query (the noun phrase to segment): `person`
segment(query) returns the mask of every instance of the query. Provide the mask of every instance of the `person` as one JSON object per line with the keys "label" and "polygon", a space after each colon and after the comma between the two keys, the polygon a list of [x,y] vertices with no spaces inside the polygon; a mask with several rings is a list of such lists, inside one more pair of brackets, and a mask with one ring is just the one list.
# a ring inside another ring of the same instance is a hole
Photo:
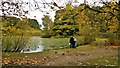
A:
{"label": "person", "polygon": [[77,46],[77,40],[74,36],[75,45],[75,49]]}
{"label": "person", "polygon": [[70,42],[69,45],[70,43],[70,48],[76,48],[76,41],[77,41],[72,35],[69,42]]}

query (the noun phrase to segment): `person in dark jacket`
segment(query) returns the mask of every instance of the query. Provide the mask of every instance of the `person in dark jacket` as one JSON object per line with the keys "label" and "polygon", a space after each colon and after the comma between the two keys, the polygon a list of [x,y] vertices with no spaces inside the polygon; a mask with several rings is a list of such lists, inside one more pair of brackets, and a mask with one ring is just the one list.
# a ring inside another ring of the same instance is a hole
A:
{"label": "person in dark jacket", "polygon": [[76,48],[76,40],[72,35],[69,42],[70,42],[70,48]]}

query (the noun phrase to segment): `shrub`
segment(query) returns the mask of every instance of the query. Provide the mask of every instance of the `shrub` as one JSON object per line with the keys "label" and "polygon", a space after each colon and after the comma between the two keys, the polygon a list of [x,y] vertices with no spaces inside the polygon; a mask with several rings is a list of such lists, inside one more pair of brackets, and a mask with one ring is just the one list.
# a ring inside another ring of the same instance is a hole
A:
{"label": "shrub", "polygon": [[115,33],[109,31],[107,32],[106,32],[102,33],[104,32],[100,33],[99,37],[102,38],[108,38],[108,41],[110,45],[119,45],[120,44],[120,40],[117,38],[119,38],[117,33]]}
{"label": "shrub", "polygon": [[21,35],[16,35],[18,36],[14,35],[9,35],[7,34],[6,36],[2,36],[2,51],[5,52],[20,52],[26,45],[29,39],[27,36]]}
{"label": "shrub", "polygon": [[100,46],[106,45],[110,45],[108,38],[95,38],[97,39],[90,44],[95,45],[99,45],[97,46],[102,45]]}
{"label": "shrub", "polygon": [[78,46],[79,45],[83,45],[85,42],[85,37],[83,36],[76,36]]}
{"label": "shrub", "polygon": [[98,30],[94,27],[89,26],[91,25],[88,25],[84,26],[84,27],[80,29],[80,35],[85,37],[85,43],[90,43],[95,40],[95,39],[98,35],[99,34],[99,30]]}
{"label": "shrub", "polygon": [[120,40],[118,38],[117,33],[109,33],[109,39],[108,39],[111,45],[119,45],[120,44]]}

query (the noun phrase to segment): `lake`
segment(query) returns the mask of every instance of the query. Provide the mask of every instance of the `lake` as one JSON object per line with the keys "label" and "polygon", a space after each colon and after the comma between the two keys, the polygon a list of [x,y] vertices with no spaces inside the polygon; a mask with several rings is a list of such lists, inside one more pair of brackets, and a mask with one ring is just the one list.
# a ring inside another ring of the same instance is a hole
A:
{"label": "lake", "polygon": [[64,48],[68,48],[69,46],[69,38],[42,38],[39,36],[33,36],[29,39],[31,40],[27,43],[27,45],[21,52],[27,53],[36,52],[42,52],[48,50],[57,49]]}

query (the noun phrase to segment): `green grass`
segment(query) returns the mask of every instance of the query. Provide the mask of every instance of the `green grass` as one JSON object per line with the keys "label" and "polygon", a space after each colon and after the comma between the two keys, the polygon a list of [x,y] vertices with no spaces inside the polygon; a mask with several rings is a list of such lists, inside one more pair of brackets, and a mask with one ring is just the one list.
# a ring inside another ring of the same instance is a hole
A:
{"label": "green grass", "polygon": [[89,65],[93,65],[106,66],[118,66],[118,56],[108,56],[110,57],[105,57],[94,59],[93,59],[86,61]]}

